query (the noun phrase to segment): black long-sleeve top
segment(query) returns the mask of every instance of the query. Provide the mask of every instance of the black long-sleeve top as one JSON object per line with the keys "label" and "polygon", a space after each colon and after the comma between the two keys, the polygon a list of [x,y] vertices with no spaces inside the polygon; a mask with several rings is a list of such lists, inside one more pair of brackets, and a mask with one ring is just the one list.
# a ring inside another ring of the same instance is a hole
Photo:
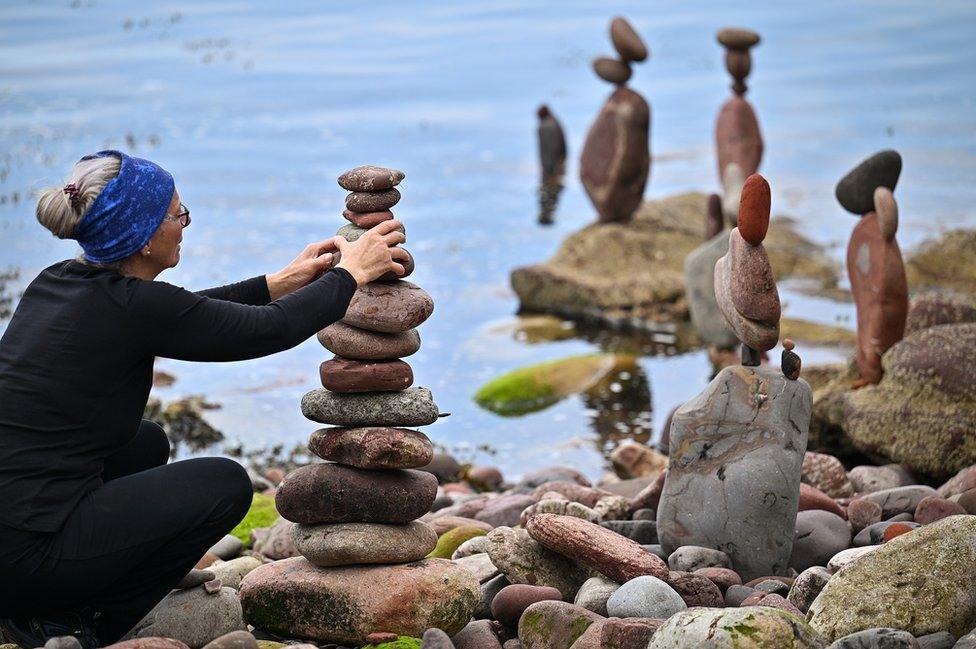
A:
{"label": "black long-sleeve top", "polygon": [[0,342],[0,524],[22,530],[56,532],[79,501],[100,486],[103,461],[132,438],[137,431],[152,384],[153,361],[156,356],[193,361],[233,361],[261,357],[293,347],[322,328],[342,318],[357,284],[345,269],[333,269],[306,286],[272,302],[264,276],[197,293],[163,282],[143,280],[68,260],[46,268],[29,284]]}

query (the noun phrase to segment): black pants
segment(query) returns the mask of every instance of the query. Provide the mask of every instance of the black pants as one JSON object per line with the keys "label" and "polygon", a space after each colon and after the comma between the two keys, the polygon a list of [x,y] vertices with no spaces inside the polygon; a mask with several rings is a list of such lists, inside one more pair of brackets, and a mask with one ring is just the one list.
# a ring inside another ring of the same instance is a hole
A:
{"label": "black pants", "polygon": [[227,458],[198,458],[167,464],[170,444],[160,426],[144,419],[135,438],[106,462],[103,473],[104,485],[86,496],[57,533],[28,532],[0,526],[0,613],[3,617],[42,616],[45,611],[72,610],[88,605],[101,613],[98,632],[101,645],[112,644],[126,633],[195,565],[205,551],[236,525],[248,511],[253,489],[244,468]]}

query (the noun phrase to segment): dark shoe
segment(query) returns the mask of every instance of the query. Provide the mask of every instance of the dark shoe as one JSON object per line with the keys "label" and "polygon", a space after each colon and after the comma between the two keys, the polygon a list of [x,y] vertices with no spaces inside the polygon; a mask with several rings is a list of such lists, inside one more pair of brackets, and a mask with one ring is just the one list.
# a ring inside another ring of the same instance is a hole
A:
{"label": "dark shoe", "polygon": [[83,649],[97,649],[99,643],[95,630],[94,613],[89,609],[77,611],[50,614],[41,617],[10,619],[0,619],[0,643],[13,643],[24,649],[31,649],[44,646],[49,639],[67,636],[75,638]]}

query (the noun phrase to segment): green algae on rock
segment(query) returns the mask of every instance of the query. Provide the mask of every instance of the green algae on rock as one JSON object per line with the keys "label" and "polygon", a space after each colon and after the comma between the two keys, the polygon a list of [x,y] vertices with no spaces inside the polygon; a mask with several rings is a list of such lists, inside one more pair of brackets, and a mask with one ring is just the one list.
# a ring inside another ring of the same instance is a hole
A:
{"label": "green algae on rock", "polygon": [[578,638],[595,622],[602,621],[604,617],[577,605],[554,600],[547,600],[534,603],[527,608],[519,620],[518,629],[518,637],[524,649],[569,649]]}
{"label": "green algae on rock", "polygon": [[654,634],[647,649],[677,649],[685,647],[708,647],[712,649],[764,649],[768,647],[788,647],[796,649],[820,649],[827,646],[827,642],[801,618],[787,611],[776,608],[762,606],[734,608],[693,608],[672,615]]}
{"label": "green algae on rock", "polygon": [[545,362],[511,371],[487,383],[476,392],[474,399],[481,407],[502,416],[517,416],[545,409],[572,394],[584,392],[612,373],[618,373],[632,368],[636,362],[634,356],[613,354],[591,354],[571,357]]}
{"label": "green algae on rock", "polygon": [[280,517],[275,507],[275,499],[260,493],[253,493],[251,506],[244,518],[230,533],[244,543],[246,548],[250,543],[251,531],[256,528],[269,527]]}
{"label": "green algae on rock", "polygon": [[372,644],[365,645],[362,649],[420,649],[422,645],[421,638],[405,636],[400,636],[394,641],[381,643],[376,645]]}
{"label": "green algae on rock", "polygon": [[924,242],[910,255],[905,263],[907,279],[910,289],[915,290],[922,288],[931,287],[967,293],[976,293],[976,229],[964,230],[960,229],[944,233],[936,239]]}
{"label": "green algae on rock", "polygon": [[889,627],[905,630],[916,636],[947,630],[958,638],[976,626],[976,593],[972,587],[976,574],[976,516],[956,515],[917,529],[893,539],[838,571],[828,582],[812,604],[808,615],[811,626],[831,641],[866,628]]}
{"label": "green algae on rock", "polygon": [[441,534],[434,549],[426,557],[431,558],[451,559],[455,551],[466,541],[479,536],[483,536],[487,533],[484,529],[470,525],[462,525]]}

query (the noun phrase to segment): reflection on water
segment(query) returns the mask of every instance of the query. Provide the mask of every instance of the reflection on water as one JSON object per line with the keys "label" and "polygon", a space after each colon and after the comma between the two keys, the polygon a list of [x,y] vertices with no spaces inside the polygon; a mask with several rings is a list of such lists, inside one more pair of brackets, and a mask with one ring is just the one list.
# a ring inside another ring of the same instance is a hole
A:
{"label": "reflection on water", "polygon": [[586,408],[591,427],[597,435],[594,441],[600,454],[606,458],[622,441],[632,440],[643,443],[648,443],[652,436],[653,412],[651,398],[651,387],[648,377],[638,363],[607,377],[581,395]]}
{"label": "reflection on water", "polygon": [[549,225],[553,223],[555,214],[558,204],[559,196],[563,189],[562,175],[547,176],[544,174],[538,191],[539,195],[539,210],[538,223],[544,225]]}

